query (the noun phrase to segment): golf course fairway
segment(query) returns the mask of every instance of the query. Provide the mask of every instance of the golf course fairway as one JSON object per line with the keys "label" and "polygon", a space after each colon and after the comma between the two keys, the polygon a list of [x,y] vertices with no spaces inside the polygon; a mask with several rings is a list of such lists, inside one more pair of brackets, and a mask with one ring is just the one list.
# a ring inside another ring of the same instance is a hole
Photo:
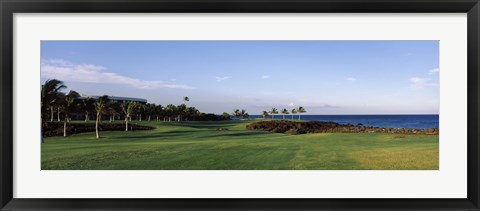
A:
{"label": "golf course fairway", "polygon": [[[100,131],[100,139],[95,139],[95,132],[81,133],[68,136],[47,137],[41,147],[41,170],[403,170],[408,169],[439,170],[439,135],[412,135],[377,133],[322,133],[295,135],[248,130],[245,125],[260,120],[197,122],[165,122],[152,120],[132,123],[154,126],[154,130],[136,131]],[[115,123],[122,124],[122,120]]]}

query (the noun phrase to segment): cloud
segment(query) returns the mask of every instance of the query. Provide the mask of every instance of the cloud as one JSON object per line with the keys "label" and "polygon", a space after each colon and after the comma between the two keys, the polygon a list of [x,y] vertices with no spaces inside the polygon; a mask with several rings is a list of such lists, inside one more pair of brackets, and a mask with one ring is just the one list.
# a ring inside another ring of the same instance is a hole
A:
{"label": "cloud", "polygon": [[[42,59],[42,65],[45,64],[49,64],[59,66],[74,66],[74,64],[68,61],[63,60],[59,59],[54,59],[46,60]],[[99,65],[98,67],[100,67]]]}
{"label": "cloud", "polygon": [[320,107],[325,108],[340,108],[342,107],[334,105],[326,104]]}
{"label": "cloud", "polygon": [[439,72],[439,68],[434,68],[430,70],[429,69],[428,74],[433,75],[434,74],[438,74]]}
{"label": "cloud", "polygon": [[411,82],[411,87],[415,89],[422,89],[432,87],[438,87],[438,83],[432,82],[430,78],[423,78],[417,77],[413,77],[408,80]]}
{"label": "cloud", "polygon": [[233,78],[230,76],[217,77],[219,76],[215,77],[216,81],[219,82]]}
{"label": "cloud", "polygon": [[292,102],[291,102],[287,105],[290,107],[294,107],[296,105]]}
{"label": "cloud", "polygon": [[261,79],[267,79],[271,77],[270,75],[263,75],[262,74]]}
{"label": "cloud", "polygon": [[328,104],[322,104],[324,105],[319,105],[307,106],[305,107],[312,108],[341,108],[340,106]]}
{"label": "cloud", "polygon": [[90,83],[116,84],[128,86],[139,89],[158,89],[162,88],[183,89],[194,89],[194,87],[182,84],[175,83],[167,81],[145,80],[124,76],[116,73],[106,71],[106,67],[90,64],[76,64],[63,60],[42,60],[41,67],[41,76],[44,78],[54,78],[59,80],[68,81]]}
{"label": "cloud", "polygon": [[356,81],[357,79],[353,77],[349,77],[345,80],[352,81]]}

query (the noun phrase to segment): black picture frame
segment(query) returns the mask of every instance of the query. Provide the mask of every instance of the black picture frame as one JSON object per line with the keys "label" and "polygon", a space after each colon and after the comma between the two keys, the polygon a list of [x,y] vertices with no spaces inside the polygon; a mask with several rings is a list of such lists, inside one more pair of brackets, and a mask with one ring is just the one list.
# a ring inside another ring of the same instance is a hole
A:
{"label": "black picture frame", "polygon": [[[0,0],[1,18],[0,29],[1,33],[0,46],[2,53],[0,58],[1,72],[0,97],[1,101],[0,110],[0,132],[1,136],[0,151],[0,207],[4,210],[115,210],[123,209],[132,210],[304,210],[308,209],[327,210],[479,210],[479,154],[480,150],[478,142],[479,134],[479,93],[480,85],[479,70],[480,53],[479,55],[480,35],[479,21],[480,7],[479,0],[334,0],[146,0],[36,0]],[[464,199],[25,199],[13,198],[13,129],[12,125],[14,105],[13,106],[13,14],[18,13],[120,13],[184,13],[188,12],[235,13],[261,12],[270,13],[372,13],[467,13],[468,23],[468,158],[468,197]]]}

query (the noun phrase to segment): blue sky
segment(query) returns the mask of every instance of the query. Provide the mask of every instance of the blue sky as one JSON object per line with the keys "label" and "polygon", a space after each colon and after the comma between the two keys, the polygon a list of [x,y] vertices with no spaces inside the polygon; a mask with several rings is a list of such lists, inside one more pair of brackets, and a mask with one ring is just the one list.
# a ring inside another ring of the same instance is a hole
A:
{"label": "blue sky", "polygon": [[302,106],[306,108],[308,114],[439,114],[439,41],[434,41],[41,41],[41,81],[56,78],[65,82],[68,88],[87,95],[109,95],[144,98],[153,103],[164,105],[182,103],[183,96],[188,96],[190,100],[187,105],[196,107],[203,112],[221,113],[244,108],[251,114],[258,114],[273,107],[278,109]]}

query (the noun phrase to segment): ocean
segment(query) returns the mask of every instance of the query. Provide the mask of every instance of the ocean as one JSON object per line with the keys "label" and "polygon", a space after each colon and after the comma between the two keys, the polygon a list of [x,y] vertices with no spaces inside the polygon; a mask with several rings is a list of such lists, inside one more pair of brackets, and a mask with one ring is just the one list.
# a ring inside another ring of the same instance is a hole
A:
{"label": "ocean", "polygon": [[[307,115],[301,115],[301,120],[316,121],[330,121],[342,124],[352,124],[356,125],[361,124],[368,126],[391,128],[405,128],[418,129],[439,128],[439,115],[311,115],[305,114]],[[284,115],[278,114],[273,118],[278,119],[282,119]],[[252,115],[251,118],[263,118],[262,116],[256,115]],[[285,119],[290,119],[293,117],[290,115],[285,115]],[[299,115],[294,115],[294,119],[297,120]],[[268,116],[264,119],[271,119],[273,116]]]}

